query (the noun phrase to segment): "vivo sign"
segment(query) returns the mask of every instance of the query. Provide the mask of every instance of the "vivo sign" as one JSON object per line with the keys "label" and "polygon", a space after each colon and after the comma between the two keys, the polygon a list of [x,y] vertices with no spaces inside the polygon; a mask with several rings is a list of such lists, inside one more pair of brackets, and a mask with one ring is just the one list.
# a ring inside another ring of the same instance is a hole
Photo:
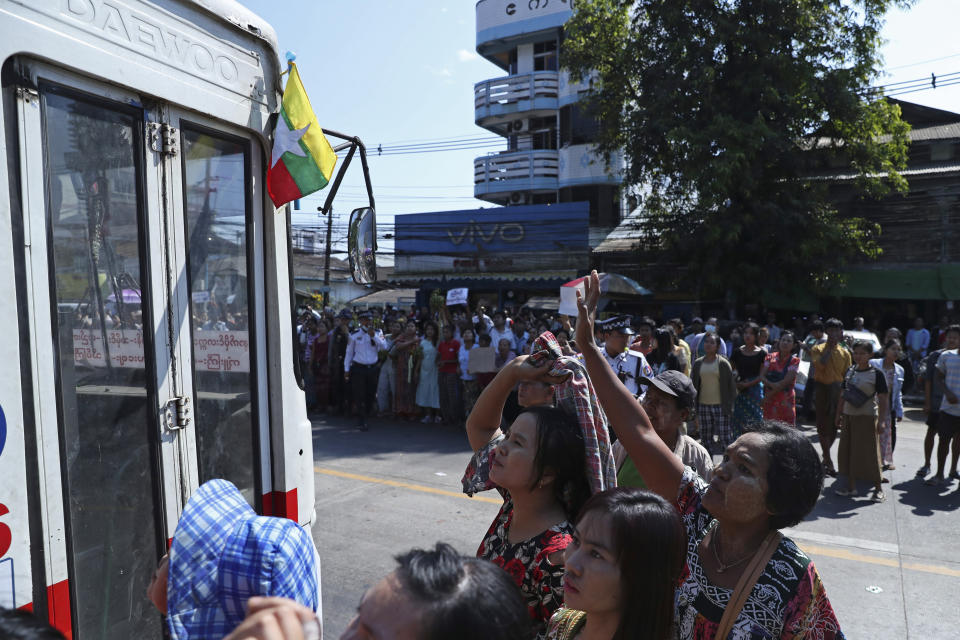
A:
{"label": "vivo sign", "polygon": [[412,255],[481,256],[488,258],[492,254],[534,254],[542,252],[582,253],[588,251],[589,204],[585,202],[545,205],[532,205],[444,212],[399,215],[395,217],[397,255]]}
{"label": "vivo sign", "polygon": [[453,227],[447,228],[446,233],[452,243],[457,247],[465,242],[479,247],[485,244],[500,242],[509,244],[521,242],[527,236],[524,226],[519,223],[496,223],[484,225],[471,219],[468,223],[459,228]]}

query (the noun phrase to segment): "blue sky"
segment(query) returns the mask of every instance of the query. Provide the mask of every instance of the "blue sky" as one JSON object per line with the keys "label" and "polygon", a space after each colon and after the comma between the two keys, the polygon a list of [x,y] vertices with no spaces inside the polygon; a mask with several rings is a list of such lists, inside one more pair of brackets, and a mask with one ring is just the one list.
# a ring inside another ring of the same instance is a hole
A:
{"label": "blue sky", "polygon": [[[475,54],[475,2],[471,0],[406,0],[296,1],[240,0],[273,25],[279,37],[281,49],[295,51],[300,74],[322,126],[361,137],[371,152],[370,165],[381,231],[387,232],[395,214],[490,206],[473,198],[473,158],[501,149],[503,145],[464,150],[377,157],[376,146],[485,135],[485,131],[473,124],[473,84],[505,73]],[[886,82],[900,82],[960,71],[960,41],[955,34],[960,12],[959,0],[919,0],[911,10],[890,12],[884,34],[889,42],[884,49]],[[335,204],[335,227],[344,228],[349,210],[366,203],[359,163],[351,168]],[[902,95],[901,99],[960,112],[960,85]],[[303,212],[294,218],[297,224],[321,224],[315,211],[325,198],[326,189],[302,201]],[[381,243],[381,248],[389,250],[389,243]]]}

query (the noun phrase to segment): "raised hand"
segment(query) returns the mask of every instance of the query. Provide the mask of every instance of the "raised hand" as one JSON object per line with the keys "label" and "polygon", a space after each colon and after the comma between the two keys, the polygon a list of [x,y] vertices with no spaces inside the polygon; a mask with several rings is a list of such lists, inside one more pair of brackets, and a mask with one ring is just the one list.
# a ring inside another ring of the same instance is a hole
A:
{"label": "raised hand", "polygon": [[560,376],[549,373],[552,363],[547,360],[539,365],[535,365],[529,361],[530,355],[522,355],[515,358],[505,367],[517,382],[525,380],[537,381],[552,385],[560,384],[566,380],[570,376],[570,372]]}
{"label": "raised hand", "polygon": [[595,347],[594,326],[596,312],[600,295],[600,285],[598,273],[594,269],[588,277],[584,279],[584,292],[577,290],[578,319],[576,325],[575,339],[578,347],[582,350],[590,346]]}

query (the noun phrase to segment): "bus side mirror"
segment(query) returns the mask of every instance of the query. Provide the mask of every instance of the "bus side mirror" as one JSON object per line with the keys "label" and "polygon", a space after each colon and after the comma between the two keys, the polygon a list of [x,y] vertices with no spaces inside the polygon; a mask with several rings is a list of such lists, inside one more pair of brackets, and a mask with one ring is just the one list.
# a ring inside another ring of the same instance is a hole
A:
{"label": "bus side mirror", "polygon": [[350,270],[354,281],[359,284],[369,284],[376,281],[376,229],[375,212],[373,208],[367,207],[353,210],[350,215],[348,230],[348,254]]}

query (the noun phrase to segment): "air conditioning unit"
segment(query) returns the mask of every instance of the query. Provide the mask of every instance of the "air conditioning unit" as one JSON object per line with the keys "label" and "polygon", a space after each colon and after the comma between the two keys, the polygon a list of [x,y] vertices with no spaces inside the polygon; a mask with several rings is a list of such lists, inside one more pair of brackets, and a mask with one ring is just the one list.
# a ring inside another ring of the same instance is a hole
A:
{"label": "air conditioning unit", "polygon": [[528,119],[519,119],[508,122],[506,126],[508,134],[522,133],[528,130]]}
{"label": "air conditioning unit", "polygon": [[509,197],[509,204],[526,204],[528,201],[528,197],[525,193],[517,191],[518,192],[512,192]]}

